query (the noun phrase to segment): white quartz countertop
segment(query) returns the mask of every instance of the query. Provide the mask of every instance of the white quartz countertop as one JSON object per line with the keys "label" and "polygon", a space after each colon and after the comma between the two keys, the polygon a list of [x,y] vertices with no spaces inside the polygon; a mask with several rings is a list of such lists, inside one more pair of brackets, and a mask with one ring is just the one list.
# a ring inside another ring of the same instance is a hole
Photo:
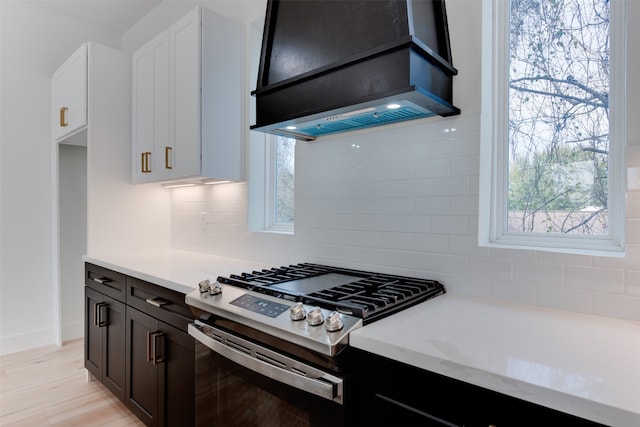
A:
{"label": "white quartz countertop", "polygon": [[617,426],[640,426],[640,323],[528,306],[496,302],[445,294],[350,333],[350,344],[355,347],[421,368],[608,425]]}
{"label": "white quartz countertop", "polygon": [[[351,333],[349,342],[352,346],[427,370],[608,425],[640,427],[640,323],[529,306],[496,302],[460,296],[445,294],[373,323]],[[187,293],[197,288],[200,281],[258,269],[276,267],[252,261],[214,256],[185,251],[172,250],[160,253],[136,254],[113,254],[84,256],[82,260],[181,292]]]}
{"label": "white quartz countertop", "polygon": [[159,285],[185,294],[198,288],[198,284],[205,279],[214,282],[218,276],[227,276],[275,266],[247,260],[208,255],[194,252],[174,250],[155,253],[135,254],[121,253],[117,254],[85,255],[83,261],[120,272],[127,275]]}

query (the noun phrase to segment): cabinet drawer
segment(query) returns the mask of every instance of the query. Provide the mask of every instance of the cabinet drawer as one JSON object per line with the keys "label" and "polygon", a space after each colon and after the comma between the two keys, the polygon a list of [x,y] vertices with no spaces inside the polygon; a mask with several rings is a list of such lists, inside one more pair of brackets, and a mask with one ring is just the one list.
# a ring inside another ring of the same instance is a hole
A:
{"label": "cabinet drawer", "polygon": [[127,277],[127,305],[134,307],[141,311],[167,323],[183,331],[187,331],[187,325],[193,321],[194,317],[189,308],[185,302],[185,294],[144,281],[131,277]]}
{"label": "cabinet drawer", "polygon": [[85,285],[95,290],[111,297],[121,302],[125,302],[126,298],[126,275],[89,263],[85,263]]}

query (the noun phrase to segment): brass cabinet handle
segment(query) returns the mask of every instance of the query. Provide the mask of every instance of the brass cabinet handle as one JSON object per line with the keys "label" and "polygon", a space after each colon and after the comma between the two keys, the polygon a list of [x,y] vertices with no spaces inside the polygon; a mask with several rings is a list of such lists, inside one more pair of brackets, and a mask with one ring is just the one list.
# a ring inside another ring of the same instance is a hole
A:
{"label": "brass cabinet handle", "polygon": [[66,121],[66,113],[68,110],[68,108],[66,107],[61,107],[60,110],[60,127],[64,127],[68,126],[68,123]]}
{"label": "brass cabinet handle", "polygon": [[170,154],[172,150],[172,147],[166,146],[165,149],[165,169],[172,169],[172,167],[170,164]]}
{"label": "brass cabinet handle", "polygon": [[141,173],[151,173],[151,170],[149,166],[149,157],[151,156],[151,152],[142,152],[141,155]]}

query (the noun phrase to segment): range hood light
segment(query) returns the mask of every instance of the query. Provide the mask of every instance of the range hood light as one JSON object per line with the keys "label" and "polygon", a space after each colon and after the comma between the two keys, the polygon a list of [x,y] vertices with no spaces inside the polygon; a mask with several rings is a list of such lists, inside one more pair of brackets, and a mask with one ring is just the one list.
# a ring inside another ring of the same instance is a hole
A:
{"label": "range hood light", "polygon": [[294,130],[298,128],[295,126],[286,126],[286,129],[289,130]]}
{"label": "range hood light", "polygon": [[221,184],[230,183],[233,181],[227,180],[207,180],[209,181],[204,181],[203,184],[208,185],[212,185]]}
{"label": "range hood light", "polygon": [[401,105],[396,103],[392,103],[385,106],[389,109],[397,109],[401,107]]}

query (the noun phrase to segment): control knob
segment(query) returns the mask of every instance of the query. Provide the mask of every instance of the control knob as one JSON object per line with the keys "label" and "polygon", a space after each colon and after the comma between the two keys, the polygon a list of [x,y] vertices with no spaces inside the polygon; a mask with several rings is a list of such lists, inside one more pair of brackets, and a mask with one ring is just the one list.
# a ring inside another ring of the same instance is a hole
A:
{"label": "control knob", "polygon": [[314,307],[314,308],[310,310],[307,314],[307,321],[309,325],[313,326],[317,326],[323,323],[324,321],[324,317],[319,307]]}
{"label": "control knob", "polygon": [[209,289],[209,295],[213,296],[222,294],[222,284],[216,281],[215,283],[211,284],[210,288]]}
{"label": "control knob", "polygon": [[199,283],[199,289],[200,293],[205,293],[209,291],[210,287],[210,283],[209,279],[205,279]]}
{"label": "control knob", "polygon": [[289,311],[290,319],[294,321],[297,321],[305,319],[306,315],[302,302],[299,302],[292,306]]}
{"label": "control knob", "polygon": [[325,329],[329,332],[334,332],[343,329],[344,325],[343,321],[341,319],[340,312],[334,311],[325,319]]}

